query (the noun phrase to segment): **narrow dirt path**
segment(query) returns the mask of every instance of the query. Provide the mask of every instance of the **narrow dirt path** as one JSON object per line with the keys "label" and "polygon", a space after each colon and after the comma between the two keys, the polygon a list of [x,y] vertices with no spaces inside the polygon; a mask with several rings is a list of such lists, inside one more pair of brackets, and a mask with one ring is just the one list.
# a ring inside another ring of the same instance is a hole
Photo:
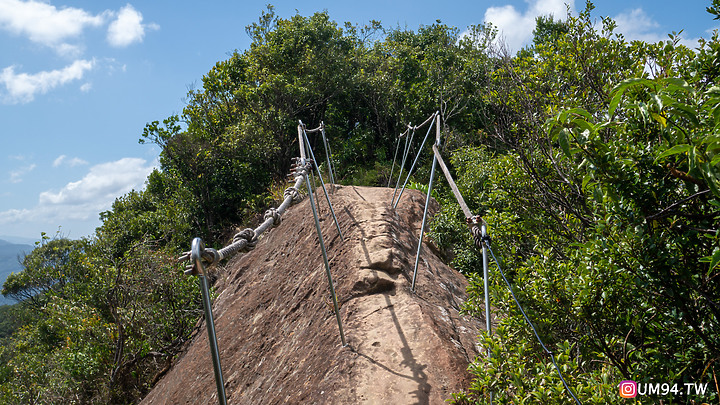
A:
{"label": "narrow dirt path", "polygon": [[[311,212],[307,199],[289,210],[281,224],[260,241],[252,252],[236,257],[221,271],[213,308],[229,404],[438,404],[469,385],[468,363],[477,355],[476,336],[484,321],[460,315],[459,309],[466,296],[467,283],[464,277],[442,263],[428,246],[423,249],[415,293],[409,291],[425,195],[408,189],[396,210],[390,207],[393,189],[339,186],[331,198],[345,237],[344,242],[340,239],[325,201],[320,202],[321,226],[327,248],[348,346],[342,347],[328,291],[328,286]],[[145,399],[142,404],[209,404],[217,401],[206,333],[202,327],[185,353]]]}

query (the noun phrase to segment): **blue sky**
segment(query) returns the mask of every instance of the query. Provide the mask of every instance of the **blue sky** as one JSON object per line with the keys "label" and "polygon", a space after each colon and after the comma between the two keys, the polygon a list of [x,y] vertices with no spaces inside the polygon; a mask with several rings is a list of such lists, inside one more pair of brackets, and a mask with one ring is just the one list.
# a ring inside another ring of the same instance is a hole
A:
{"label": "blue sky", "polygon": [[[133,189],[142,189],[146,176],[157,163],[158,148],[137,143],[145,124],[182,111],[186,91],[199,83],[204,73],[234,50],[246,50],[251,42],[243,28],[256,20],[268,1],[228,1],[200,2],[155,0],[151,2],[50,0],[0,0],[0,201],[0,237],[10,235],[38,240],[42,231],[53,235],[57,229],[73,239],[92,234],[99,224],[98,213],[108,209],[115,198]],[[440,20],[463,31],[470,25],[490,21],[500,28],[507,45],[514,50],[530,41],[535,16],[543,13],[564,17],[567,3],[575,13],[585,5],[583,1],[539,0],[416,1],[370,0],[355,2],[314,0],[304,2],[274,1],[277,14],[283,17],[326,10],[338,22],[364,23],[376,18],[386,25],[414,29]],[[668,32],[684,30],[684,42],[693,46],[699,37],[708,38],[718,25],[704,9],[711,1],[611,1],[597,1],[594,17],[612,16],[628,39],[663,40]]]}

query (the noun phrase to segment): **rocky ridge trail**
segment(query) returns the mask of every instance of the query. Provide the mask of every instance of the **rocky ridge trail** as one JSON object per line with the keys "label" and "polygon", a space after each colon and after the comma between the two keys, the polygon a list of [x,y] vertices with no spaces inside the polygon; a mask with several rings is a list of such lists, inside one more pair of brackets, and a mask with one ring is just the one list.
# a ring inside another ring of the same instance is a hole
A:
{"label": "rocky ridge trail", "polygon": [[[346,186],[336,186],[336,191],[330,197],[345,237],[342,241],[331,218],[326,200],[320,199],[321,226],[327,249],[348,345],[342,348],[314,223],[307,198],[287,211],[281,224],[261,239],[253,251],[235,257],[219,272],[213,309],[228,404],[441,404],[455,392],[468,388],[471,378],[466,367],[478,353],[476,338],[485,321],[458,314],[466,295],[467,280],[439,259],[427,243],[423,246],[415,294],[410,287],[425,196],[416,190],[406,190],[396,210],[390,206],[393,189]],[[207,404],[218,403],[206,331],[202,326],[184,353],[144,400],[141,404]],[[438,210],[433,200],[431,210]]]}

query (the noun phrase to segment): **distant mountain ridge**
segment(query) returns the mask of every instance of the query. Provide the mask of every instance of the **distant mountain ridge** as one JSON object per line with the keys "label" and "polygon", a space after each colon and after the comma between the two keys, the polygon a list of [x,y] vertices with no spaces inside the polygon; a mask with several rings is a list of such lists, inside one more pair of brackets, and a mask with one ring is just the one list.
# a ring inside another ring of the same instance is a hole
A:
{"label": "distant mountain ridge", "polygon": [[34,243],[40,240],[40,237],[31,238],[27,237],[14,236],[8,235],[0,235],[0,244],[5,244],[28,245],[34,245]]}
{"label": "distant mountain ridge", "polygon": [[[23,269],[18,259],[25,254],[29,254],[34,248],[34,246],[29,244],[18,244],[0,239],[0,286],[4,283],[8,276],[13,272],[17,272]],[[0,305],[14,304],[15,302],[0,295]]]}

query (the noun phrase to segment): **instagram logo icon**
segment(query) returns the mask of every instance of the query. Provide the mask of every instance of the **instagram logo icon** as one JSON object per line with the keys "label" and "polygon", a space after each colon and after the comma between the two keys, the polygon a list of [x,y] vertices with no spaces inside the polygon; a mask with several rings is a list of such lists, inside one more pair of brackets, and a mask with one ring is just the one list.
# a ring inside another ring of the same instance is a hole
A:
{"label": "instagram logo icon", "polygon": [[629,380],[624,380],[619,385],[619,391],[620,397],[625,398],[635,398],[637,395],[637,385],[635,381]]}

